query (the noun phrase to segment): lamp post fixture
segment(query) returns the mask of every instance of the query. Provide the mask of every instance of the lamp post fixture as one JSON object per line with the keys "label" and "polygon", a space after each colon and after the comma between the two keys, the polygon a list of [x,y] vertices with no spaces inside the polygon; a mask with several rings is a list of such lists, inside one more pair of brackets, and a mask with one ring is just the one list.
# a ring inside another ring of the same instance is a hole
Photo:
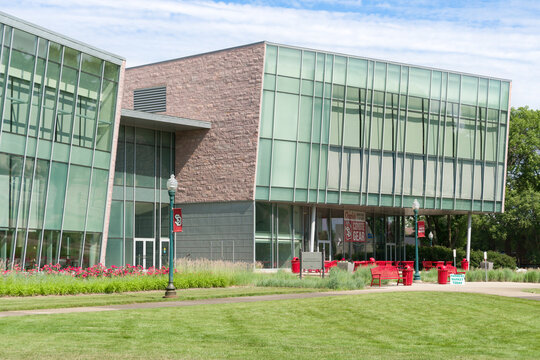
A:
{"label": "lamp post fixture", "polygon": [[428,236],[430,240],[430,247],[431,247],[433,246],[432,241],[434,236],[432,232],[430,232]]}
{"label": "lamp post fixture", "polygon": [[170,175],[172,176],[167,180],[167,187],[170,199],[170,211],[169,216],[170,220],[169,233],[169,281],[165,294],[164,298],[171,298],[176,297],[176,289],[173,282],[174,262],[174,248],[173,217],[173,209],[174,205],[175,193],[177,189],[178,183],[174,175]]}
{"label": "lamp post fixture", "polygon": [[419,202],[415,199],[412,207],[414,212],[415,222],[415,271],[413,279],[415,281],[421,281],[421,279],[419,271],[419,264],[418,257],[419,259],[418,250],[418,211],[420,206]]}

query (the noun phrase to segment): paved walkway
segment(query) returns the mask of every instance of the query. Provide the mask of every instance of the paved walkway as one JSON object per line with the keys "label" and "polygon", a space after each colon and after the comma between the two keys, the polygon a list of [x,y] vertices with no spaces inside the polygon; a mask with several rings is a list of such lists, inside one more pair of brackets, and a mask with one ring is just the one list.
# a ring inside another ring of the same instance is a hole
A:
{"label": "paved walkway", "polygon": [[524,292],[523,289],[540,289],[540,284],[528,283],[493,282],[484,283],[480,282],[471,282],[463,285],[441,285],[430,283],[416,283],[411,286],[391,285],[380,287],[367,288],[362,290],[318,292],[311,293],[283,294],[240,297],[161,302],[114,305],[87,307],[78,307],[66,308],[11,311],[0,312],[0,317],[5,317],[46,314],[59,314],[89,312],[98,312],[137,309],[144,309],[174,307],[180,307],[202,305],[237,303],[247,303],[263,301],[299,299],[336,296],[357,295],[372,293],[418,291],[441,292],[457,292],[486,294],[527,299],[540,301],[540,294]]}

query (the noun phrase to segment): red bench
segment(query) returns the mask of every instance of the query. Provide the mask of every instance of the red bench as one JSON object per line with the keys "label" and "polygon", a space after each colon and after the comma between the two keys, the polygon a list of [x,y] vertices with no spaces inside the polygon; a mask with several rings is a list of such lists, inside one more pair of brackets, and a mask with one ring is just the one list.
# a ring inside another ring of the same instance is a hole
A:
{"label": "red bench", "polygon": [[379,266],[370,269],[372,277],[371,285],[372,287],[377,279],[380,287],[382,280],[397,280],[397,285],[401,281],[403,284],[404,279],[403,275],[401,275],[397,267],[391,266]]}
{"label": "red bench", "polygon": [[447,264],[446,269],[448,272],[448,276],[449,278],[451,274],[466,274],[466,272],[458,272],[456,267],[449,265],[448,266]]}

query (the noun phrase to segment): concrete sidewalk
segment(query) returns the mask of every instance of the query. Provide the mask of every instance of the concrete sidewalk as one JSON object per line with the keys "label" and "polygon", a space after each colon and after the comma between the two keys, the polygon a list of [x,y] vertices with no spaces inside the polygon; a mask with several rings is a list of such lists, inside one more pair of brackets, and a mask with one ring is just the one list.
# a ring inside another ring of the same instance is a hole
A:
{"label": "concrete sidewalk", "polygon": [[523,289],[540,289],[540,284],[528,283],[493,282],[472,282],[461,285],[442,285],[430,283],[416,283],[411,286],[395,285],[389,285],[380,287],[369,287],[363,290],[341,291],[288,294],[264,295],[259,296],[239,297],[162,302],[130,304],[89,307],[81,307],[12,311],[0,312],[0,317],[8,317],[29,315],[58,314],[111,311],[137,309],[146,309],[219,304],[238,303],[249,303],[253,302],[296,299],[314,298],[336,296],[358,295],[371,293],[420,291],[439,292],[457,292],[495,295],[540,301],[540,294],[524,292]]}

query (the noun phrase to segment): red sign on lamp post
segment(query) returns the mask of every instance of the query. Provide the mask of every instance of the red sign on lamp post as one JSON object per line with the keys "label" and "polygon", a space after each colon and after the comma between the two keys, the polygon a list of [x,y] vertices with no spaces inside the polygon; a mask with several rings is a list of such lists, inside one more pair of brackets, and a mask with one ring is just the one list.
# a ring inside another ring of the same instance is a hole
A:
{"label": "red sign on lamp post", "polygon": [[182,227],[183,223],[182,212],[181,208],[177,208],[173,209],[173,232],[182,232]]}
{"label": "red sign on lamp post", "polygon": [[425,237],[425,222],[423,221],[418,221],[418,237]]}

